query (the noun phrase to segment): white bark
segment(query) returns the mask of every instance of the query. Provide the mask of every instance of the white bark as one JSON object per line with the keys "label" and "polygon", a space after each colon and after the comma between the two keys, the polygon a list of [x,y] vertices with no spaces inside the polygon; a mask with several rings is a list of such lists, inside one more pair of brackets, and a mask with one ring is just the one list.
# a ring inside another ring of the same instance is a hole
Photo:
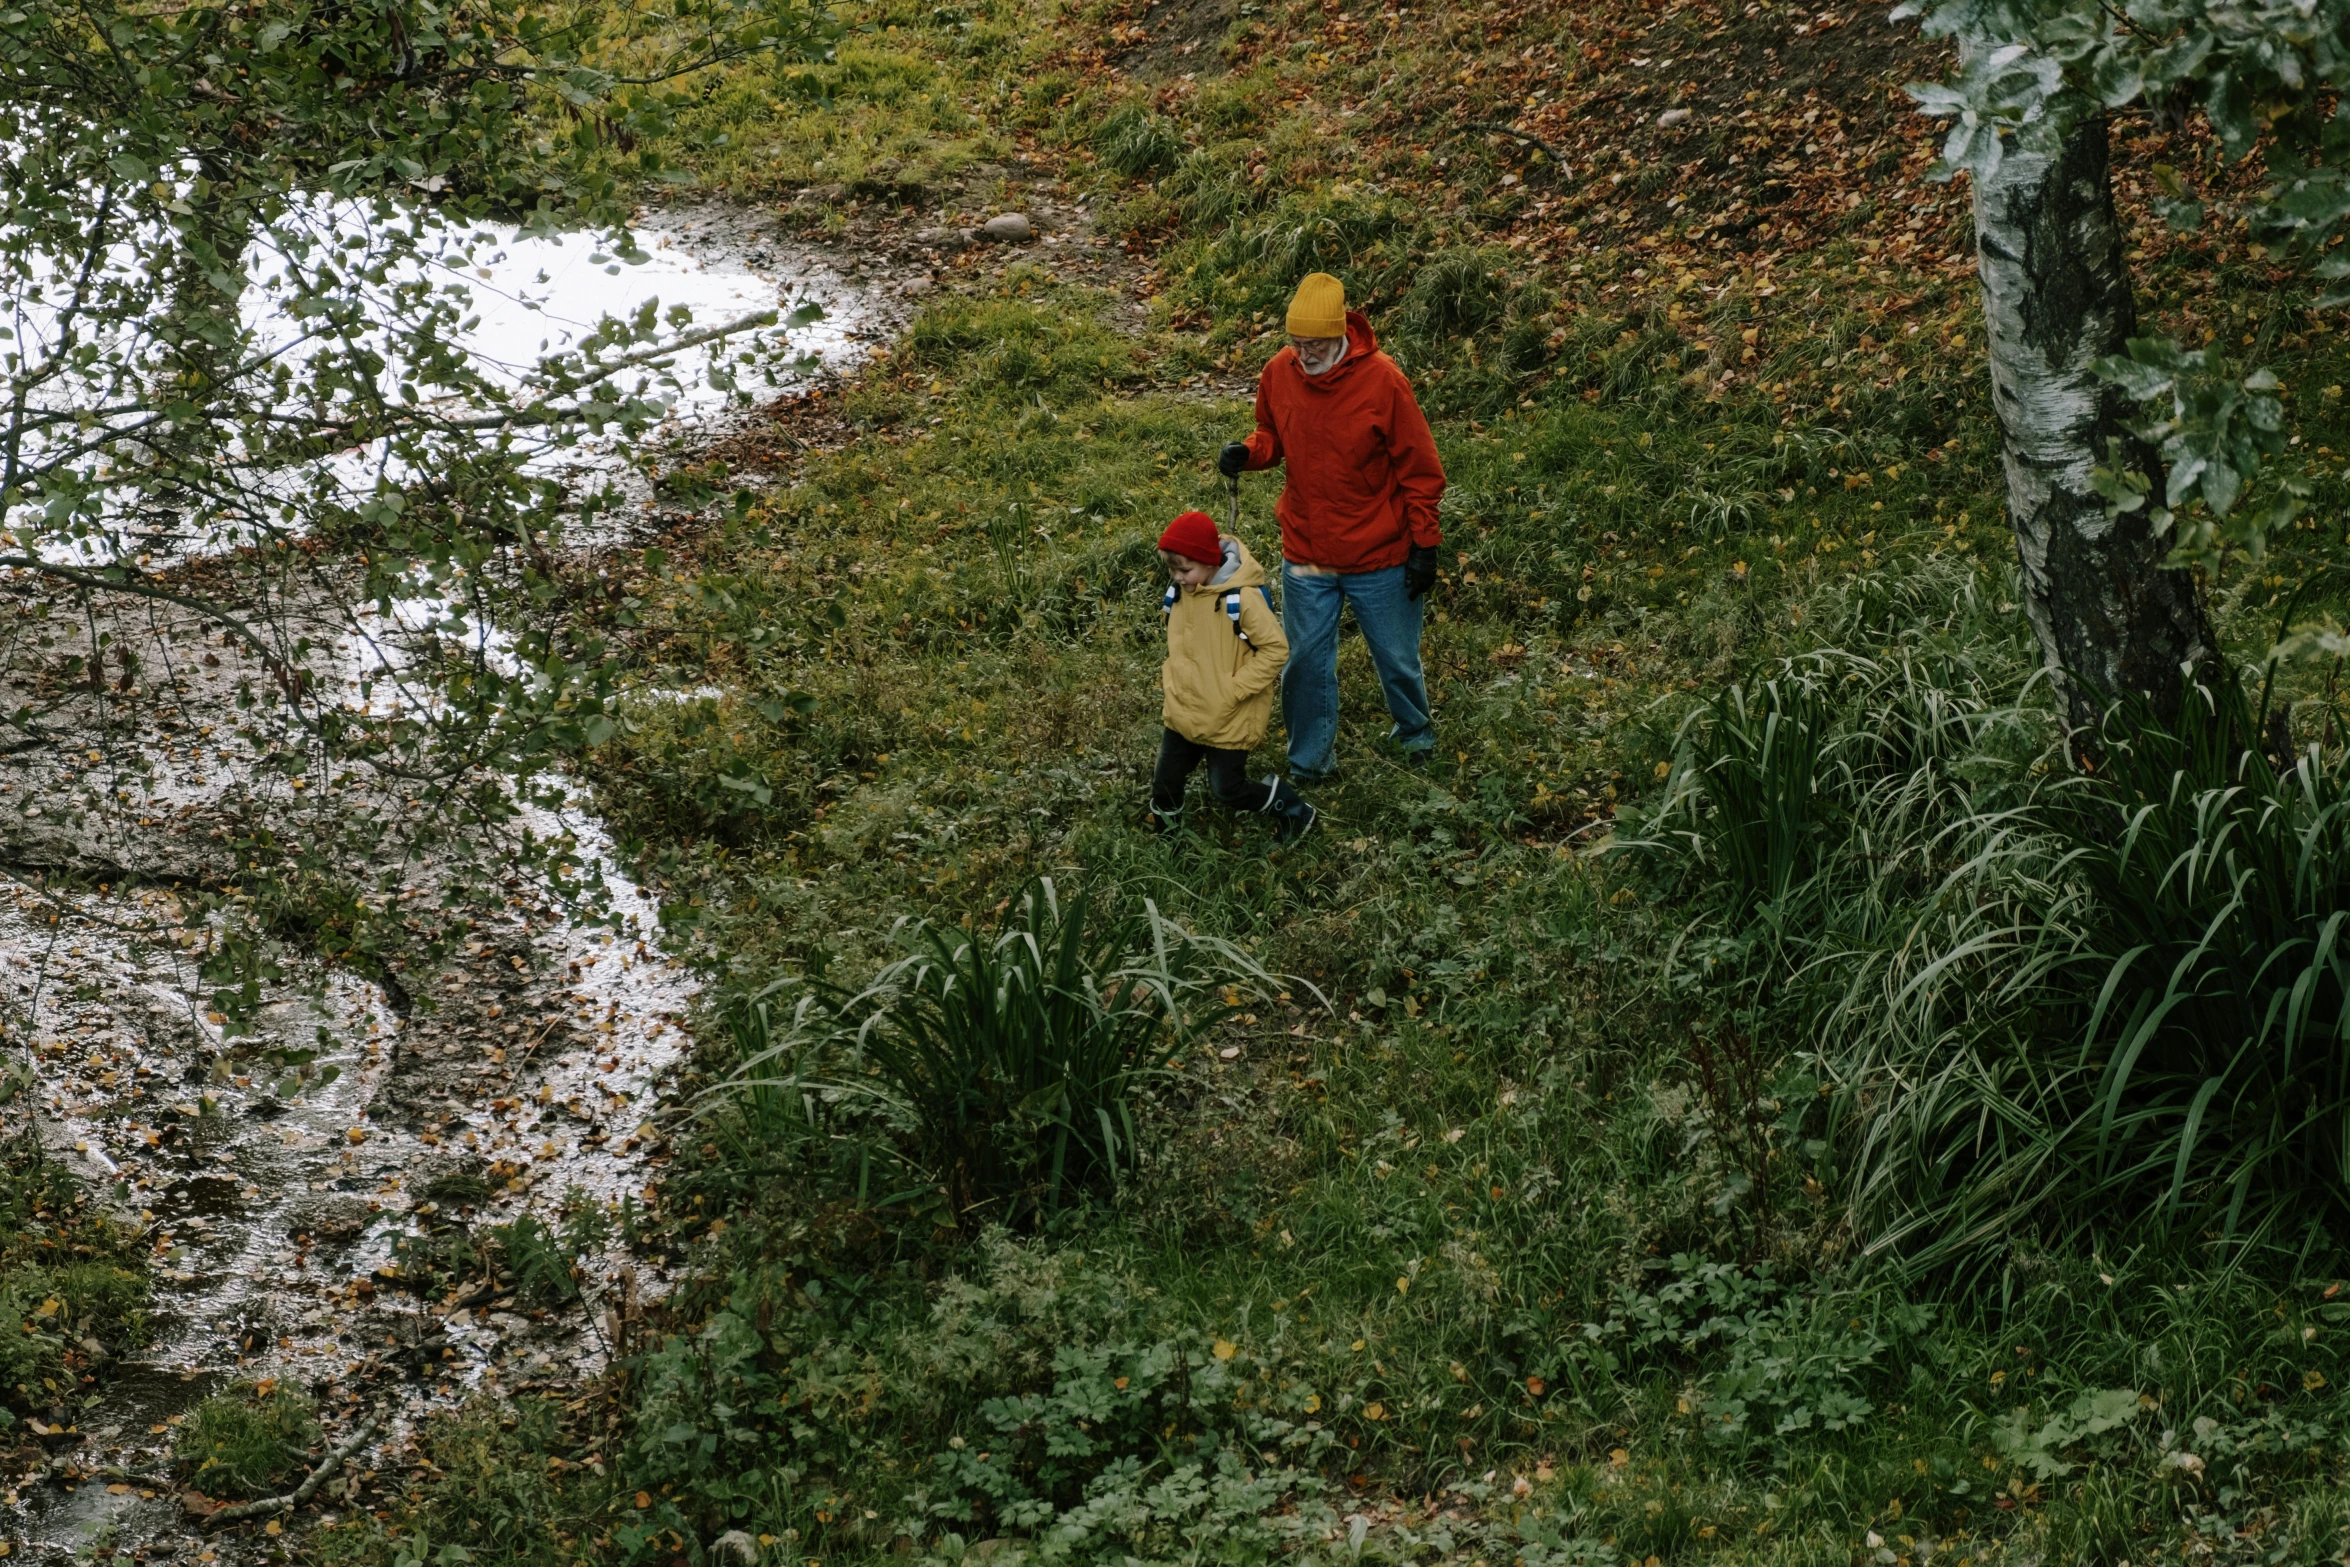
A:
{"label": "white bark", "polygon": [[2069,719],[2077,727],[2093,726],[2111,699],[2135,694],[2165,717],[2175,711],[2183,673],[2210,657],[2213,641],[2191,574],[2162,567],[2166,549],[2141,512],[2112,517],[2090,481],[2117,438],[2124,462],[2159,479],[2156,454],[2126,432],[2127,401],[2089,369],[2101,357],[2121,353],[2136,327],[2124,241],[2111,200],[2105,123],[2092,118],[2052,154],[2010,148],[1995,175],[1974,185],[1974,209],[1995,411],[2001,429],[2009,508],[2021,560],[2025,607]]}

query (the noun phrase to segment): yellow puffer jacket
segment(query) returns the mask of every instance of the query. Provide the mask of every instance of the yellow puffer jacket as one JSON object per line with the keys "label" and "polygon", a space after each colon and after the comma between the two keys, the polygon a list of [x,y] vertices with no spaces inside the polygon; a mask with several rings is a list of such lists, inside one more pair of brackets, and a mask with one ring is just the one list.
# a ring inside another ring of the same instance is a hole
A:
{"label": "yellow puffer jacket", "polygon": [[1224,538],[1225,566],[1207,586],[1183,590],[1169,586],[1162,606],[1167,616],[1168,654],[1162,670],[1163,724],[1196,744],[1246,751],[1263,739],[1269,724],[1273,690],[1288,656],[1288,644],[1265,591],[1266,576],[1243,544],[1228,536]]}

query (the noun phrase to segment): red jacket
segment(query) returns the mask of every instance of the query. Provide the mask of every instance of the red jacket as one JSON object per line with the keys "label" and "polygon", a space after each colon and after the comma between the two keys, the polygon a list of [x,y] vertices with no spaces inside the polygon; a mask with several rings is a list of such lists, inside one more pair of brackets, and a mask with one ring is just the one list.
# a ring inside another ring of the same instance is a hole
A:
{"label": "red jacket", "polygon": [[1256,406],[1257,429],[1248,441],[1250,470],[1286,463],[1286,482],[1276,509],[1286,561],[1350,574],[1385,569],[1403,563],[1411,545],[1439,545],[1438,505],[1446,483],[1431,432],[1402,371],[1379,349],[1366,317],[1348,312],[1348,355],[1337,367],[1315,378],[1304,374],[1293,348],[1284,347],[1261,375]]}

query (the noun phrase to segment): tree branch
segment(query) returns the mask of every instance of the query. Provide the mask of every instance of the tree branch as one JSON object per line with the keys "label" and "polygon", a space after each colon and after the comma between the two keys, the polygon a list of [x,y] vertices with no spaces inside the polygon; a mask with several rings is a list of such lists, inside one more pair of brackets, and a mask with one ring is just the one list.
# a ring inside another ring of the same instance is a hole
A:
{"label": "tree branch", "polygon": [[[780,314],[771,308],[622,355],[599,366],[596,373],[566,388],[566,395],[594,386],[633,366],[651,362],[686,349],[760,327],[774,325]],[[578,413],[575,408],[551,407],[545,401],[527,408],[495,411],[454,420],[432,421],[433,427],[445,430],[495,429],[520,424],[541,424]]]}
{"label": "tree branch", "polygon": [[202,1525],[207,1529],[258,1516],[293,1510],[310,1500],[324,1482],[346,1461],[367,1444],[381,1420],[380,1410],[370,1413],[344,1443],[328,1452],[305,1480],[292,1493],[222,1508],[206,1516]]}
{"label": "tree branch", "polygon": [[1564,155],[1554,146],[1541,138],[1499,122],[1472,121],[1464,123],[1464,129],[1485,131],[1510,137],[1522,143],[1532,145],[1548,156],[1563,178],[1569,176],[1571,171]]}

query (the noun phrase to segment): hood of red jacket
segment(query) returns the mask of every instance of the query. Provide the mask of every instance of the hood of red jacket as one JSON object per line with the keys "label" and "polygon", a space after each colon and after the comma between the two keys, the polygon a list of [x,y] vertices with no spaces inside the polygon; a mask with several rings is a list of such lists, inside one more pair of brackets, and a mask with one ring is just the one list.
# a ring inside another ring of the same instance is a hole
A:
{"label": "hood of red jacket", "polygon": [[[1346,380],[1360,365],[1367,364],[1378,351],[1378,341],[1365,315],[1357,310],[1349,310],[1346,315],[1348,347],[1345,357],[1339,365],[1319,376],[1305,375],[1300,365],[1299,378],[1308,389],[1325,392]],[[1283,349],[1294,359],[1296,350],[1292,347]]]}

